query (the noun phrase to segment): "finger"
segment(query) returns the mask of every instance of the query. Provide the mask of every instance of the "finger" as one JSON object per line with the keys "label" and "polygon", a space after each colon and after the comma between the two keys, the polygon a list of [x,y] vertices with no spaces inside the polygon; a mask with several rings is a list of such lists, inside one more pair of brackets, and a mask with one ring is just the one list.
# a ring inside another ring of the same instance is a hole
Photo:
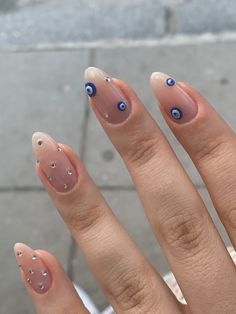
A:
{"label": "finger", "polygon": [[171,293],[164,282],[147,261],[121,226],[104,200],[97,188],[88,175],[82,164],[71,150],[64,145],[58,145],[54,140],[44,133],[35,133],[32,140],[34,151],[39,162],[37,164],[37,171],[39,176],[84,254],[89,264],[108,299],[116,311],[122,313],[142,313],[155,312],[157,308],[163,313],[179,313],[178,308],[178,303]]}
{"label": "finger", "polygon": [[49,314],[53,313],[62,314],[73,314],[77,313],[86,314],[90,312],[86,309],[65,272],[54,256],[45,251],[39,250],[34,251],[29,247],[22,243],[17,243],[14,247],[15,256],[19,266],[20,266],[22,279],[32,300],[38,314]]}
{"label": "finger", "polygon": [[[185,297],[193,312],[202,313],[209,310],[209,303],[214,304],[212,310],[215,314],[223,305],[235,303],[232,293],[232,286],[236,287],[235,278],[235,268],[213,223],[198,193],[181,165],[177,159],[162,132],[133,91],[123,82],[112,79],[107,80],[108,75],[99,69],[93,68],[88,68],[85,73],[86,89],[92,107],[105,130],[124,160],[134,182],[153,230],[159,241],[168,259],[172,269],[180,285]],[[219,283],[222,284],[221,289],[226,292],[226,297],[219,292]],[[222,273],[222,264],[224,264],[226,273]],[[123,114],[127,110],[128,114]],[[229,280],[225,281],[226,276]]]}
{"label": "finger", "polygon": [[[160,103],[161,110],[168,124],[176,136],[188,153],[199,171],[207,187],[214,205],[224,225],[233,244],[236,248],[236,179],[236,167],[235,163],[236,157],[236,137],[234,132],[200,94],[190,86],[183,83],[177,83],[172,86],[166,84],[167,75],[162,73],[154,73],[151,80],[154,91]],[[183,112],[183,116],[177,120],[172,118],[170,112],[174,102]]]}

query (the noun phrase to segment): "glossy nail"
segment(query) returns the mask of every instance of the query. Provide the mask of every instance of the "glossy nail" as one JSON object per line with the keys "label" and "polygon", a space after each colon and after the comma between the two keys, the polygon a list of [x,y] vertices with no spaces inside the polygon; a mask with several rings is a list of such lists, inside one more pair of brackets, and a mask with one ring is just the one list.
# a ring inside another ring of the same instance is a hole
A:
{"label": "glossy nail", "polygon": [[120,89],[116,85],[113,81],[111,77],[103,71],[97,68],[93,67],[89,67],[85,72],[85,89],[89,97],[91,102],[96,108],[103,118],[110,123],[115,124],[121,123],[126,120],[131,112],[131,106],[126,98]]}
{"label": "glossy nail", "polygon": [[36,252],[26,245],[22,243],[17,243],[14,247],[14,251],[15,255],[18,265],[22,270],[24,275],[25,281],[34,291],[40,294],[46,293],[50,288],[52,283],[52,279],[51,275],[49,271],[41,259]]}
{"label": "glossy nail", "polygon": [[40,132],[33,133],[32,144],[33,148],[37,161],[43,172],[52,186],[59,192],[67,192],[72,189],[77,182],[78,176],[76,170],[69,159],[66,155],[62,148],[48,135]]}
{"label": "glossy nail", "polygon": [[158,72],[154,72],[151,76],[151,82],[152,88],[161,106],[172,120],[178,123],[183,123],[191,121],[196,115],[198,111],[198,107],[196,102],[189,96],[175,80],[166,74]]}

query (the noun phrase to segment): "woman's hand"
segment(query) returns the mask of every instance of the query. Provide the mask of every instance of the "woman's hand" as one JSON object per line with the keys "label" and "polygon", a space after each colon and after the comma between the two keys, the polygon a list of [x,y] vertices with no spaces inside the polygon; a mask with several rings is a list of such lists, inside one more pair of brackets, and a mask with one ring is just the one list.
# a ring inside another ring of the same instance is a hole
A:
{"label": "woman's hand", "polygon": [[[124,161],[136,187],[152,229],[166,256],[187,302],[185,306],[178,302],[163,280],[136,246],[114,215],[80,161],[73,151],[64,144],[58,144],[45,133],[34,133],[33,138],[33,147],[37,160],[37,173],[87,260],[107,298],[117,313],[145,313],[171,314],[175,313],[212,314],[236,313],[236,268],[225,247],[199,194],[174,153],[165,136],[132,89],[120,80],[112,79],[104,72],[95,68],[88,68],[85,73],[86,89],[92,107],[100,122]],[[160,105],[161,111],[172,131],[188,153],[202,177],[221,220],[234,246],[236,241],[236,137],[233,131],[198,92],[184,83],[176,82],[167,75],[155,72],[151,77],[151,85]],[[15,246],[16,256],[22,270],[22,277],[38,313],[88,313],[63,270],[55,258],[45,251],[33,251],[21,243]]]}

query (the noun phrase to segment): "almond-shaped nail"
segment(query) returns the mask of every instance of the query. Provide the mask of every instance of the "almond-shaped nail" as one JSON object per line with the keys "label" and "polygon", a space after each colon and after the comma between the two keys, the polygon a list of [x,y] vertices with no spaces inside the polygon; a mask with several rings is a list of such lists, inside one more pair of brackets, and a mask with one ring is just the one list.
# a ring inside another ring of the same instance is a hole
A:
{"label": "almond-shaped nail", "polygon": [[61,147],[48,135],[40,132],[35,132],[32,137],[32,144],[35,155],[38,163],[50,184],[54,187],[56,191],[61,192],[67,192],[72,189],[77,182],[78,178],[78,175],[75,168]]}
{"label": "almond-shaped nail", "polygon": [[196,115],[198,111],[198,107],[196,102],[189,96],[175,80],[166,74],[158,72],[154,72],[151,76],[151,83],[153,91],[159,102],[161,107],[162,107],[170,118],[174,121],[178,123],[183,123],[191,121]]}
{"label": "almond-shaped nail", "polygon": [[89,97],[92,104],[97,110],[104,119],[110,123],[115,124],[122,123],[127,119],[131,112],[131,106],[122,91],[119,89],[110,76],[103,71],[97,68],[93,67],[88,67],[85,72],[85,89]]}
{"label": "almond-shaped nail", "polygon": [[17,262],[19,266],[23,272],[26,284],[30,286],[34,291],[40,294],[46,293],[50,289],[52,282],[52,278],[50,272],[41,259],[37,253],[28,246],[22,243],[16,243],[14,247],[14,251]]}

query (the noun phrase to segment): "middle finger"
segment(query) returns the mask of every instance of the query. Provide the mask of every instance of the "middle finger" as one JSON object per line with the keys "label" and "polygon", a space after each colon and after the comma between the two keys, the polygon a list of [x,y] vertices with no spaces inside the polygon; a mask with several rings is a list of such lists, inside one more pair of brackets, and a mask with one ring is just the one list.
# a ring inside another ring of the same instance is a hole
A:
{"label": "middle finger", "polygon": [[[134,182],[153,230],[160,242],[185,296],[186,300],[194,313],[203,313],[209,311],[209,302],[213,303],[212,313],[225,313],[222,309],[227,308],[227,304],[232,302],[232,289],[236,288],[234,266],[216,229],[196,189],[179,162],[165,137],[156,123],[151,117],[133,91],[120,81],[113,80],[104,72],[95,68],[88,68],[85,73],[86,88],[92,107],[105,130],[124,160]],[[222,297],[218,288],[219,282],[224,293]],[[222,273],[222,265],[226,266]],[[201,299],[201,307],[198,306]],[[230,279],[225,281],[225,277]]]}

